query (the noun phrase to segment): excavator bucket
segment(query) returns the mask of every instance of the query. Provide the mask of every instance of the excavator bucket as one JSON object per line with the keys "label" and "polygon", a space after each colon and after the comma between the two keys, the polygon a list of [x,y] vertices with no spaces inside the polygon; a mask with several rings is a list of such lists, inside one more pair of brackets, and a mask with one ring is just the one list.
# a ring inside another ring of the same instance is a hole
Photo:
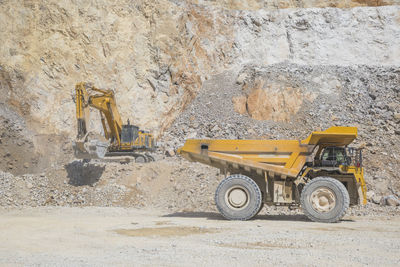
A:
{"label": "excavator bucket", "polygon": [[74,145],[73,145],[75,156],[76,158],[81,159],[103,159],[107,151],[108,145],[109,147],[109,142],[105,142],[94,139],[95,140],[83,141],[76,141]]}

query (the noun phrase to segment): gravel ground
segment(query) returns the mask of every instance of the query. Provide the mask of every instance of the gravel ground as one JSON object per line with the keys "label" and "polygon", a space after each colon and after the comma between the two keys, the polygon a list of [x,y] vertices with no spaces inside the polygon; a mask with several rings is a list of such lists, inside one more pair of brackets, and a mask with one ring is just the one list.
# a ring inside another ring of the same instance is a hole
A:
{"label": "gravel ground", "polygon": [[400,262],[399,250],[400,246],[400,217],[382,215],[370,217],[347,216],[338,224],[324,224],[311,222],[301,215],[261,215],[250,221],[242,222],[224,220],[219,214],[211,212],[183,212],[171,213],[160,211],[141,209],[86,207],[37,207],[35,208],[0,208],[0,215],[0,265],[45,265],[102,266],[106,265],[169,266],[216,266],[270,266],[274,265],[327,266],[349,265],[398,266]]}

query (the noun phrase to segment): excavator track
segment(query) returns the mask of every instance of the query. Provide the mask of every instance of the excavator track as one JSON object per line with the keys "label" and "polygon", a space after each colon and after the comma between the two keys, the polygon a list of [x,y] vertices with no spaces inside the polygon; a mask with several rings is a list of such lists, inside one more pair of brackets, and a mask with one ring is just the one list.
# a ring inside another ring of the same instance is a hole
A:
{"label": "excavator track", "polygon": [[151,162],[155,161],[154,157],[148,153],[130,152],[108,152],[107,154],[106,152],[104,159],[123,158],[127,159],[130,161],[129,159],[134,159],[135,162],[140,163],[144,163]]}

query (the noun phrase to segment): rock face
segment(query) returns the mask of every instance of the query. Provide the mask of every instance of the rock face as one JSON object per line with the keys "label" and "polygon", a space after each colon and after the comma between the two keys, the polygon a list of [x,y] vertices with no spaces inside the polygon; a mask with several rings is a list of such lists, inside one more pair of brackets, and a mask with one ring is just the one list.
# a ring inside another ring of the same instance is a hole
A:
{"label": "rock face", "polygon": [[[59,148],[64,142],[63,137],[70,140],[74,138],[76,130],[74,98],[74,85],[80,81],[93,82],[97,87],[114,89],[121,114],[125,120],[129,118],[143,129],[149,130],[158,135],[170,124],[175,117],[193,98],[207,75],[224,70],[227,59],[225,52],[232,49],[233,24],[231,13],[167,1],[121,1],[113,3],[106,1],[96,1],[77,4],[71,1],[50,1],[42,2],[28,1],[16,5],[14,1],[2,1],[0,10],[2,45],[0,52],[1,101],[5,120],[9,120],[8,108],[12,110],[31,134],[26,141],[34,144],[32,155],[37,158],[46,157],[49,163],[55,158],[47,156],[52,151],[58,154],[64,153]],[[99,120],[93,115],[94,120],[92,125],[94,129],[100,130]],[[18,173],[24,172],[16,167],[8,170]],[[29,170],[33,171],[40,168],[37,164]],[[5,162],[1,167],[6,169],[9,162]],[[43,140],[53,140],[44,146]],[[13,165],[22,166],[25,162],[18,162]]]}
{"label": "rock face", "polygon": [[316,95],[312,93],[305,93],[301,88],[283,87],[279,85],[270,85],[263,88],[257,88],[263,85],[258,84],[256,89],[253,88],[247,97],[246,106],[247,111],[251,118],[258,120],[290,121],[293,116],[298,112],[302,105],[304,100],[313,101]]}
{"label": "rock face", "polygon": [[[400,22],[400,1],[280,1],[274,0],[250,1],[109,1],[101,0],[82,3],[69,0],[24,1],[20,2],[5,0],[0,3],[0,34],[2,42],[0,49],[0,112],[1,126],[0,169],[17,174],[35,172],[71,158],[71,144],[76,132],[74,97],[74,85],[80,81],[93,82],[97,87],[114,89],[122,117],[159,136],[161,147],[172,151],[187,137],[252,138],[299,138],[318,128],[326,128],[333,125],[354,125],[359,127],[361,140],[367,142],[365,164],[369,166],[366,175],[371,187],[378,176],[389,181],[386,187],[398,187],[398,180],[399,124],[399,110]],[[100,122],[94,117],[92,127],[100,132]]]}
{"label": "rock face", "polygon": [[374,6],[381,6],[399,4],[400,2],[397,0],[384,1],[378,0],[352,0],[348,1],[338,0],[328,0],[324,1],[318,0],[299,0],[293,1],[289,0],[248,0],[244,1],[240,0],[218,0],[214,1],[200,0],[193,0],[189,2],[194,3],[212,5],[229,9],[240,9],[255,10],[264,8],[267,9],[273,9],[296,8],[308,8],[317,7],[321,8],[326,7],[349,8],[355,7]]}

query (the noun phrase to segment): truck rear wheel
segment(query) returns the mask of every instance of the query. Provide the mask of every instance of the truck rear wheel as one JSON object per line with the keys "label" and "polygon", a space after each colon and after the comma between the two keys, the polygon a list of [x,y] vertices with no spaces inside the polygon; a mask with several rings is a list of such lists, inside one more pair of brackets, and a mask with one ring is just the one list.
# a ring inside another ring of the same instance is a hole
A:
{"label": "truck rear wheel", "polygon": [[306,184],[302,191],[300,200],[302,208],[306,216],[313,221],[320,222],[331,223],[339,221],[345,214],[349,206],[349,195],[347,190],[341,182],[335,179],[328,177],[318,177]]}
{"label": "truck rear wheel", "polygon": [[257,184],[250,178],[246,176],[237,174],[228,177],[221,181],[221,182],[217,188],[215,195],[215,203],[220,213],[226,218],[230,220],[248,220],[255,216],[260,210],[262,203],[262,194]]}

